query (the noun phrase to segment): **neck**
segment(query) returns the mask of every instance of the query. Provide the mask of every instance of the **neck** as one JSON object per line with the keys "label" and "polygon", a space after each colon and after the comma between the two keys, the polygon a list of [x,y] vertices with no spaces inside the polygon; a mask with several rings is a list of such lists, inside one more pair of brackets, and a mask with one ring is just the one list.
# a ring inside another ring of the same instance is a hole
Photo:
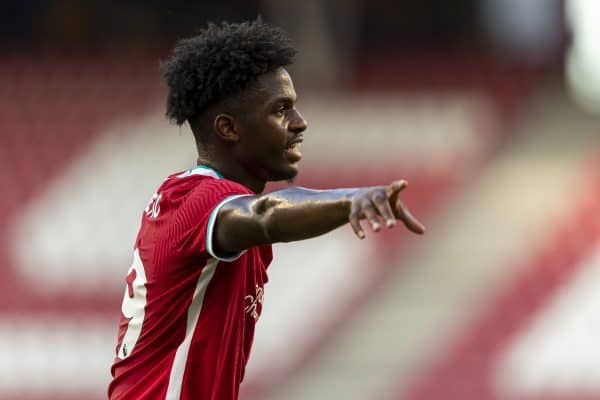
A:
{"label": "neck", "polygon": [[253,175],[244,167],[236,163],[216,160],[200,156],[197,161],[198,165],[206,165],[216,170],[227,179],[233,181],[237,182],[252,190],[254,192],[258,194],[263,192],[265,188],[266,182],[257,178]]}

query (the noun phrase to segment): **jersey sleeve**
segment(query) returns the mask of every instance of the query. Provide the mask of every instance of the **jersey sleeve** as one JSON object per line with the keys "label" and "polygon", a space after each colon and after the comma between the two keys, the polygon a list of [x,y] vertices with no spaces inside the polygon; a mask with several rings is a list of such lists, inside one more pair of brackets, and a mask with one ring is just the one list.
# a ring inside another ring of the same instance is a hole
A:
{"label": "jersey sleeve", "polygon": [[182,206],[179,213],[178,226],[187,227],[183,243],[186,251],[191,253],[206,252],[212,257],[222,261],[231,262],[240,257],[243,253],[235,253],[217,254],[213,246],[213,233],[218,212],[225,204],[233,199],[254,194],[248,189],[237,183],[223,179],[208,179],[196,187]]}
{"label": "jersey sleeve", "polygon": [[239,194],[235,195],[230,195],[226,197],[218,204],[214,207],[210,213],[206,227],[205,232],[205,247],[208,253],[213,257],[222,261],[230,262],[235,260],[241,256],[244,252],[237,253],[233,253],[217,254],[213,246],[213,239],[214,227],[216,220],[217,215],[219,210],[228,202],[232,200],[243,196],[247,196],[247,194]]}

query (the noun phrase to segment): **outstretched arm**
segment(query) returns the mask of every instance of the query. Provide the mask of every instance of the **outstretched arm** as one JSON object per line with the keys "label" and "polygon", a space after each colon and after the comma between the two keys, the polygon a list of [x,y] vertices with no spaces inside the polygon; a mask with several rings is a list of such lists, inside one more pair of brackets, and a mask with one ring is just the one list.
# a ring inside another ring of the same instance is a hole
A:
{"label": "outstretched arm", "polygon": [[406,181],[400,180],[385,186],[327,190],[313,190],[296,187],[288,188],[261,195],[240,197],[232,200],[224,205],[218,212],[213,237],[216,251],[238,252],[253,246],[281,242],[287,242],[305,239],[321,235],[349,222],[359,239],[366,237],[360,221],[366,219],[376,233],[384,224],[391,229],[399,219],[412,232],[422,234],[425,230],[422,224],[413,216],[399,199],[398,195],[407,185]]}

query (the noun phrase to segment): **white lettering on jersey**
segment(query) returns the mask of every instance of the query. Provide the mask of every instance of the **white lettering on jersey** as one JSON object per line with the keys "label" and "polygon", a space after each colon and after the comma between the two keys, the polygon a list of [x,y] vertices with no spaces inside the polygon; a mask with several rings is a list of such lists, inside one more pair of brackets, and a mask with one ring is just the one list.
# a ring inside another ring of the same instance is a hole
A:
{"label": "white lettering on jersey", "polygon": [[245,308],[244,311],[256,320],[258,320],[260,314],[258,310],[258,304],[262,305],[264,300],[264,292],[263,288],[256,284],[256,296],[250,295],[245,296],[245,300],[246,300],[248,304]]}
{"label": "white lettering on jersey", "polygon": [[160,205],[159,203],[162,198],[162,194],[156,193],[154,193],[147,206],[144,211],[146,214],[148,218],[157,218],[160,213]]}
{"label": "white lettering on jersey", "polygon": [[127,284],[124,295],[121,309],[124,316],[129,320],[128,325],[117,354],[120,359],[124,359],[132,352],[141,332],[145,315],[145,308],[147,300],[146,294],[147,290],[145,285],[147,281],[144,268],[137,248],[134,253],[134,258],[126,279]]}

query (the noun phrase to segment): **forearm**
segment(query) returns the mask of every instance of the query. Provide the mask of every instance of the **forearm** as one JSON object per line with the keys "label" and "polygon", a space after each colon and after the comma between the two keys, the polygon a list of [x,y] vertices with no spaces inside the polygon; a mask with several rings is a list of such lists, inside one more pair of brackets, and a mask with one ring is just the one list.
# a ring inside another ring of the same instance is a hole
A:
{"label": "forearm", "polygon": [[272,192],[257,198],[251,208],[252,212],[262,216],[265,230],[269,242],[286,242],[311,238],[328,232],[348,222],[348,217],[350,210],[351,202],[350,198],[356,189],[315,190],[293,187]]}
{"label": "forearm", "polygon": [[256,196],[241,197],[226,204],[219,212],[217,219],[216,237],[218,241],[214,244],[223,250],[230,251],[239,251],[253,246],[281,242],[286,242],[305,239],[317,236],[332,230],[347,222],[351,203],[350,197],[356,189],[311,190],[297,187],[292,187]]}
{"label": "forearm", "polygon": [[374,232],[379,231],[384,223],[389,229],[394,226],[397,218],[411,231],[418,234],[424,233],[425,228],[408,210],[398,198],[398,193],[406,187],[406,181],[395,181],[389,185],[346,189],[314,190],[297,187],[288,188],[261,195],[240,197],[226,203],[218,212],[215,228],[215,247],[228,252],[237,252],[253,246],[279,242],[286,242],[305,239],[321,235],[349,222],[358,238],[364,238],[365,234],[360,221],[366,219]]}

